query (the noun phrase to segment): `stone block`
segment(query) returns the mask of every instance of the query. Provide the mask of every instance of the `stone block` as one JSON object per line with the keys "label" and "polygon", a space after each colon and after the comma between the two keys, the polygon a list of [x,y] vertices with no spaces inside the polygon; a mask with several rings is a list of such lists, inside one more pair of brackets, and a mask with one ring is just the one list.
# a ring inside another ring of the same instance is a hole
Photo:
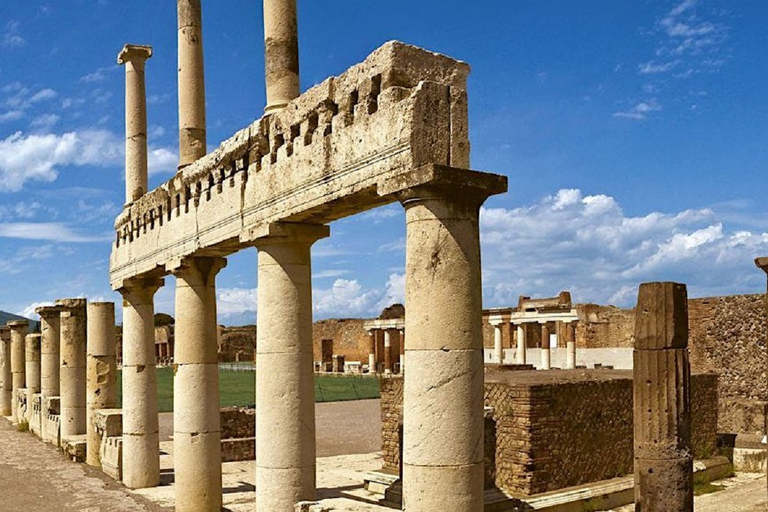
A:
{"label": "stone block", "polygon": [[102,471],[113,478],[118,481],[122,481],[122,445],[123,441],[121,436],[103,437],[100,449],[100,455],[102,467]]}
{"label": "stone block", "polygon": [[636,510],[645,512],[664,511],[693,511],[693,461],[691,456],[660,460],[635,459],[635,498]]}
{"label": "stone block", "polygon": [[77,462],[85,462],[87,443],[85,434],[61,439],[61,449],[70,460]]}
{"label": "stone block", "polygon": [[102,437],[102,438],[107,437],[122,436],[122,409],[101,409],[99,410],[94,410],[92,418],[93,425]]}

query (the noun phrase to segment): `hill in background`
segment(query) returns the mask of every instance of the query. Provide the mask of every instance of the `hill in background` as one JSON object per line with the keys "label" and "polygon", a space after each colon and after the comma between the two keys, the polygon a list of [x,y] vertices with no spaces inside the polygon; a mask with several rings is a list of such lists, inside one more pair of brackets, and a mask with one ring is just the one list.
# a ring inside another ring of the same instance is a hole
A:
{"label": "hill in background", "polygon": [[5,326],[7,322],[17,320],[28,320],[30,323],[30,332],[39,332],[40,326],[38,321],[28,319],[24,317],[3,311],[0,311],[0,326]]}

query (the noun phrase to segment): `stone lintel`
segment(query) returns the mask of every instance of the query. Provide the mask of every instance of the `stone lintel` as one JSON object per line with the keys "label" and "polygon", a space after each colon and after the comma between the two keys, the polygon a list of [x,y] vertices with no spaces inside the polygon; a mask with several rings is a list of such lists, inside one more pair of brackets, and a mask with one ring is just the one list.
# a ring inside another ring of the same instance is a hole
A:
{"label": "stone lintel", "polygon": [[276,222],[249,228],[246,228],[240,236],[241,243],[252,243],[256,245],[266,242],[266,239],[275,239],[315,241],[330,236],[330,227],[323,224],[314,224],[283,222]]}
{"label": "stone lintel", "polygon": [[754,261],[757,267],[768,273],[768,257],[759,257],[754,260]]}
{"label": "stone lintel", "polygon": [[120,52],[117,59],[117,63],[121,65],[136,59],[146,60],[152,56],[153,50],[151,46],[147,45],[142,45],[126,44]]}
{"label": "stone lintel", "polygon": [[635,337],[635,350],[683,349],[688,347],[688,319],[687,290],[685,284],[669,282],[654,282],[640,284],[636,312]]}
{"label": "stone lintel", "polygon": [[387,179],[378,185],[377,191],[379,196],[393,195],[410,191],[422,187],[439,188],[462,196],[476,194],[483,200],[488,197],[506,192],[508,188],[508,180],[506,176],[489,173],[434,164],[428,164],[418,168],[407,171]]}
{"label": "stone lintel", "polygon": [[29,320],[14,320],[7,322],[7,326],[11,329],[18,329],[26,327],[30,326],[29,325]]}

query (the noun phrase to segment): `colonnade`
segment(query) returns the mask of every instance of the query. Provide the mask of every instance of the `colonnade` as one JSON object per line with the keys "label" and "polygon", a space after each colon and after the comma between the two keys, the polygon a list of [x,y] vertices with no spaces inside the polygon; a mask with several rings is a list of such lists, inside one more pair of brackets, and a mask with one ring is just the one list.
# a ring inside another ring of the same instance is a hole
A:
{"label": "colonnade", "polygon": [[504,331],[508,328],[510,346],[515,348],[514,364],[528,364],[526,350],[528,346],[527,333],[530,328],[538,328],[540,335],[541,363],[539,367],[546,370],[551,368],[550,334],[564,335],[566,352],[565,369],[574,369],[576,365],[575,321],[553,320],[537,320],[533,318],[523,321],[515,320],[503,315],[491,315],[487,321],[494,327],[493,363],[504,364]]}
{"label": "colonnade", "polygon": [[403,318],[395,320],[374,320],[366,323],[364,327],[368,336],[368,363],[369,373],[380,373],[387,375],[396,373],[403,374],[405,369],[405,323]]}

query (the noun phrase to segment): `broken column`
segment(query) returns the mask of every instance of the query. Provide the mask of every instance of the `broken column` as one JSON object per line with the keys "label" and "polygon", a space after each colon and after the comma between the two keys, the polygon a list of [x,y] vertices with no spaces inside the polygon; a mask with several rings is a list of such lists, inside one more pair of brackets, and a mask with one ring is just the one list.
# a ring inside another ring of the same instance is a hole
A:
{"label": "broken column", "polygon": [[110,302],[88,303],[87,312],[87,440],[86,463],[100,467],[101,463],[100,451],[101,447],[101,436],[94,423],[94,411],[117,407],[116,333],[115,328],[115,304]]}
{"label": "broken column", "polygon": [[60,425],[62,441],[86,434],[86,300],[79,298],[57,300],[55,305],[61,308],[60,317],[60,402],[61,412]]}
{"label": "broken column", "polygon": [[130,205],[148,191],[147,151],[147,123],[145,73],[145,61],[153,55],[151,46],[133,45],[125,45],[118,57],[118,64],[126,65],[125,120],[126,126],[125,167],[126,195],[125,204]]}
{"label": "broken column", "polygon": [[175,503],[177,511],[205,511],[218,512],[222,505],[222,490],[218,357],[215,277],[226,264],[226,259],[209,257],[192,257],[181,260],[181,265],[173,270],[176,277],[175,324],[174,427]]}
{"label": "broken column", "polygon": [[22,320],[18,321],[12,321],[7,324],[10,329],[10,353],[12,380],[11,415],[13,423],[19,423],[24,418],[18,418],[16,402],[18,390],[25,388],[26,384],[25,351],[25,337],[27,333],[29,324],[28,320]]}
{"label": "broken column", "polygon": [[263,4],[264,12],[265,42],[265,72],[267,103],[265,110],[267,114],[285,107],[287,103],[299,96],[300,92],[299,75],[299,61],[297,7],[297,0],[265,0]]}
{"label": "broken column", "polygon": [[125,281],[119,291],[123,298],[123,364],[122,371],[123,389],[123,484],[132,489],[158,486],[160,480],[159,469],[159,433],[154,332],[154,294],[163,283],[162,279],[138,277]]}
{"label": "broken column", "polygon": [[204,77],[201,0],[177,0],[178,28],[178,91],[179,113],[179,169],[183,168],[205,155],[207,151],[206,140],[205,90]]}
{"label": "broken column", "polygon": [[548,323],[541,323],[541,370],[547,370],[551,369],[551,355],[549,338],[550,336]]}
{"label": "broken column", "polygon": [[633,381],[634,395],[634,421],[635,495],[636,510],[649,511],[671,510],[684,512],[693,510],[693,473],[691,447],[690,371],[688,353],[688,318],[686,285],[668,282],[643,283],[639,290],[636,314]]}
{"label": "broken column", "polygon": [[526,343],[525,328],[524,324],[517,324],[517,334],[516,357],[516,364],[526,364]]}
{"label": "broken column", "polygon": [[11,351],[10,347],[11,339],[10,330],[8,326],[0,326],[0,416],[7,417],[11,416],[12,398],[13,387],[11,367]]}
{"label": "broken column", "polygon": [[[40,370],[41,346],[41,334],[32,333],[25,336],[25,362],[26,384],[27,410],[27,421],[32,422],[34,395],[39,394],[41,378]],[[37,424],[39,429],[39,418],[37,418]]]}
{"label": "broken column", "polygon": [[312,501],[315,496],[315,460],[316,456],[312,330],[311,247],[313,243],[329,235],[329,227],[322,225],[296,224],[271,224],[266,232],[255,237],[254,243],[258,249],[258,320],[256,371],[256,425],[271,425],[271,428],[256,428],[256,509],[278,512],[291,512],[298,501]]}
{"label": "broken column", "polygon": [[576,352],[575,331],[574,322],[569,322],[565,324],[566,334],[566,362],[565,369],[575,369],[576,365]]}

